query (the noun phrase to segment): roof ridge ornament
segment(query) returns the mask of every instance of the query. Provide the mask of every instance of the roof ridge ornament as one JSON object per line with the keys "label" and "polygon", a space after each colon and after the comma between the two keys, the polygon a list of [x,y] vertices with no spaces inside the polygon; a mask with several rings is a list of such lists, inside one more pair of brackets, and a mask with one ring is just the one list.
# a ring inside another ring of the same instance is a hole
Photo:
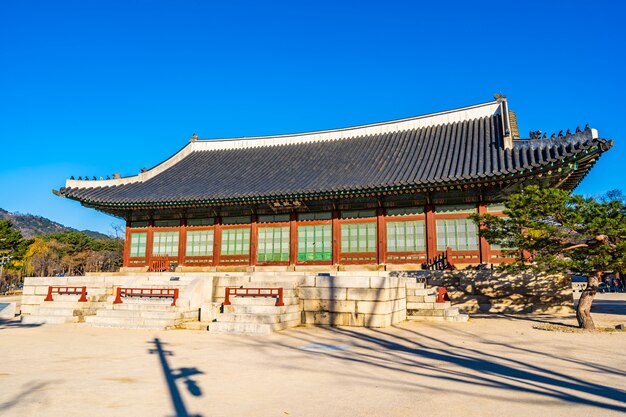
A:
{"label": "roof ridge ornament", "polygon": [[195,142],[199,140],[199,136],[195,133],[194,132],[190,138],[190,142]]}

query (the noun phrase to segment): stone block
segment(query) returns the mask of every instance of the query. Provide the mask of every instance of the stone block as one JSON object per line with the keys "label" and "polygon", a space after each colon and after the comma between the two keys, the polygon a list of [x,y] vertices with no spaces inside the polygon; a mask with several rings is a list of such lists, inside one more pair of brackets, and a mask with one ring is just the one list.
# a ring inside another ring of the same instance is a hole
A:
{"label": "stone block", "polygon": [[22,295],[34,295],[35,293],[35,289],[36,287],[32,285],[28,285],[30,286],[24,286],[23,288]]}
{"label": "stone block", "polygon": [[45,297],[41,295],[23,295],[21,300],[21,304],[23,305],[27,305],[32,304],[37,305],[43,303]]}
{"label": "stone block", "polygon": [[434,309],[434,304],[436,303],[424,303],[408,302],[406,308],[409,309]]}
{"label": "stone block", "polygon": [[378,277],[370,277],[370,288],[384,288],[386,289],[391,288],[396,288],[400,286],[401,279],[397,277],[380,276]]}
{"label": "stone block", "polygon": [[392,312],[394,312],[406,310],[407,303],[407,299],[397,299],[391,301],[392,308]]}
{"label": "stone block", "polygon": [[330,287],[326,288],[308,287],[301,287],[299,293],[300,299],[313,299],[317,300],[322,299],[345,300],[347,297],[347,288],[336,288]]}
{"label": "stone block", "polygon": [[6,303],[4,302],[0,302],[0,319],[12,319],[15,317],[16,309],[16,303],[14,302],[10,302]]}
{"label": "stone block", "polygon": [[425,283],[419,282],[414,281],[407,279],[405,285],[407,289],[425,289]]}
{"label": "stone block", "polygon": [[335,287],[336,288],[370,288],[370,277],[356,276],[329,276],[331,277],[323,276],[316,276],[316,287],[321,288]]}
{"label": "stone block", "polygon": [[363,322],[365,327],[376,328],[389,327],[392,323],[392,314],[375,314],[371,315],[366,313],[363,318]]}
{"label": "stone block", "polygon": [[322,311],[333,312],[352,313],[356,313],[356,305],[354,301],[336,300],[304,300],[303,311]]}
{"label": "stone block", "polygon": [[363,315],[360,315],[352,313],[322,312],[304,312],[304,324],[326,325],[337,326],[364,326]]}
{"label": "stone block", "polygon": [[437,316],[444,317],[445,315],[445,310],[423,309],[413,309],[409,307],[407,309],[407,316]]}
{"label": "stone block", "polygon": [[406,309],[400,309],[402,310],[394,311],[391,315],[391,320],[392,324],[393,324],[404,321],[407,319],[407,313]]}
{"label": "stone block", "polygon": [[47,295],[49,286],[36,286],[30,288],[34,288],[34,295]]}
{"label": "stone block", "polygon": [[339,265],[338,269],[341,271],[353,271],[357,272],[364,271],[384,271],[384,265],[364,265],[360,264],[362,265]]}
{"label": "stone block", "polygon": [[221,303],[206,303],[201,305],[200,310],[200,321],[205,322],[211,322],[216,319],[220,312],[221,307]]}
{"label": "stone block", "polygon": [[390,299],[390,290],[381,288],[351,288],[347,290],[347,300],[372,301],[385,301]]}
{"label": "stone block", "polygon": [[382,315],[391,314],[393,310],[393,304],[389,301],[380,302],[374,301],[356,301],[356,312],[360,314],[375,315]]}
{"label": "stone block", "polygon": [[444,301],[446,302],[438,303],[433,303],[435,309],[445,309],[450,308],[451,305],[449,301]]}

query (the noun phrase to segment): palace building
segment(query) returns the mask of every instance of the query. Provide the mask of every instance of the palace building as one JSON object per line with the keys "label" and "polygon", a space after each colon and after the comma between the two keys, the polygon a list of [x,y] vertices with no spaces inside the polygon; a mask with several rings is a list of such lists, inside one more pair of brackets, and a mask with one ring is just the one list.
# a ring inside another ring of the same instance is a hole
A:
{"label": "palace building", "polygon": [[186,146],[161,164],[133,176],[102,180],[70,179],[56,194],[127,220],[124,266],[127,270],[155,268],[154,262],[164,260],[180,271],[208,271],[239,267],[305,270],[311,266],[341,269],[351,265],[377,269],[419,269],[421,264],[449,248],[450,261],[459,266],[506,262],[506,253],[479,237],[476,225],[466,217],[472,212],[501,214],[505,197],[531,183],[573,190],[613,142],[599,138],[596,130],[588,128],[549,139],[533,133],[533,139],[520,139],[515,114],[510,111],[505,97],[499,96],[491,102],[410,118],[340,129],[262,137],[202,140],[194,135]]}

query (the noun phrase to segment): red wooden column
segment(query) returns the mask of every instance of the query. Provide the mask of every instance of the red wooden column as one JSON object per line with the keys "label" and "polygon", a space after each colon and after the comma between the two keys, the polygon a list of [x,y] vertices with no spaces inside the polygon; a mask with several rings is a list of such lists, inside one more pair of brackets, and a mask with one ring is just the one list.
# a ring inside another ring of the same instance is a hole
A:
{"label": "red wooden column", "polygon": [[251,215],[250,238],[250,248],[249,265],[254,265],[257,263],[258,243],[258,228],[257,215]]}
{"label": "red wooden column", "polygon": [[130,230],[130,221],[126,221],[125,236],[124,246],[123,259],[123,266],[125,267],[129,267],[130,249],[131,242],[130,235],[131,237]]}
{"label": "red wooden column", "polygon": [[[491,257],[490,250],[490,246],[487,240],[483,237],[479,237],[480,261],[482,263],[490,263]],[[478,213],[482,215],[487,213],[487,205],[482,202],[478,204]]]}
{"label": "red wooden column", "polygon": [[386,233],[385,212],[384,208],[378,208],[376,213],[377,219],[377,264],[384,264],[386,261]]}
{"label": "red wooden column", "polygon": [[217,216],[214,222],[214,234],[213,257],[213,263],[215,266],[219,265],[220,260],[221,240],[222,236],[221,229],[221,217]]}
{"label": "red wooden column", "polygon": [[294,266],[297,262],[298,256],[297,252],[298,248],[297,217],[297,213],[290,213],[290,245],[289,264]]}
{"label": "red wooden column", "polygon": [[332,213],[332,262],[334,266],[340,264],[340,247],[341,243],[340,234],[340,229],[339,216],[340,214],[338,210],[334,210]]}
{"label": "red wooden column", "polygon": [[152,257],[153,244],[154,236],[153,237],[154,231],[154,220],[149,220],[148,225],[147,233],[146,246],[146,257],[147,265],[149,266],[151,265]]}
{"label": "red wooden column", "polygon": [[179,237],[178,260],[178,265],[184,265],[186,246],[186,219],[182,219],[179,228]]}
{"label": "red wooden column", "polygon": [[427,260],[431,259],[435,257],[437,252],[436,243],[436,224],[434,211],[434,207],[431,205],[426,205],[424,212],[425,216],[426,236],[426,251]]}

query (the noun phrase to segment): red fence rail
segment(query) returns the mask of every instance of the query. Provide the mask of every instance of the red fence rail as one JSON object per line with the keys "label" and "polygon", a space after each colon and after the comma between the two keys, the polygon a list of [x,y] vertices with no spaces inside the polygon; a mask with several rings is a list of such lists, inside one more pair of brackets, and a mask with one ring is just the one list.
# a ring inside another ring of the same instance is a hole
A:
{"label": "red fence rail", "polygon": [[65,295],[69,294],[74,295],[80,294],[81,296],[78,301],[81,302],[86,302],[88,301],[86,297],[87,293],[85,285],[81,287],[65,286],[49,286],[48,289],[47,295],[44,301],[53,301],[53,295],[52,297],[53,291],[60,295]]}
{"label": "red fence rail", "polygon": [[173,300],[171,306],[175,306],[177,300],[179,296],[179,288],[130,288],[118,287],[116,293],[116,297],[113,304],[122,304],[122,296],[145,297],[173,297]]}
{"label": "red fence rail", "polygon": [[148,272],[163,272],[168,271],[170,267],[170,263],[169,256],[165,255],[166,256],[153,256],[150,261]]}
{"label": "red fence rail", "polygon": [[237,288],[227,287],[225,290],[225,296],[224,305],[230,305],[230,296],[254,296],[273,297],[277,297],[277,301],[276,306],[284,306],[283,297],[283,288]]}

